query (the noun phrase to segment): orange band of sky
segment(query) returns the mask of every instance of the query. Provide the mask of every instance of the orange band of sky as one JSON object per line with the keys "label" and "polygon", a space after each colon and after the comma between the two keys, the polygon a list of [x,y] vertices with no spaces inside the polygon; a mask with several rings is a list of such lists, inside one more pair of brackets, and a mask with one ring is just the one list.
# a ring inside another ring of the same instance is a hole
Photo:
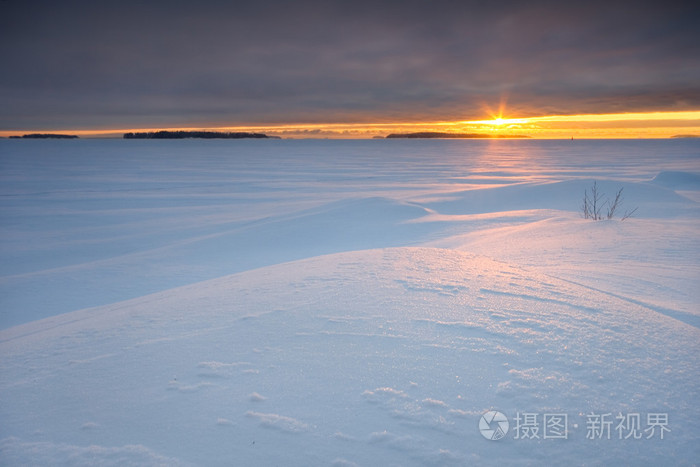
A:
{"label": "orange band of sky", "polygon": [[88,130],[82,129],[52,129],[25,131],[0,131],[0,136],[8,137],[31,133],[56,133],[77,135],[83,137],[118,137],[127,132],[167,130],[185,130],[240,131],[259,132],[283,137],[354,138],[370,138],[396,133],[433,131],[459,133],[484,133],[496,135],[519,135],[525,137],[545,139],[570,138],[667,138],[677,136],[700,136],[700,111],[684,111],[680,112],[665,112],[565,115],[516,118],[504,116],[486,120],[463,121],[364,123],[315,124],[311,123],[268,125],[161,128],[113,129]]}

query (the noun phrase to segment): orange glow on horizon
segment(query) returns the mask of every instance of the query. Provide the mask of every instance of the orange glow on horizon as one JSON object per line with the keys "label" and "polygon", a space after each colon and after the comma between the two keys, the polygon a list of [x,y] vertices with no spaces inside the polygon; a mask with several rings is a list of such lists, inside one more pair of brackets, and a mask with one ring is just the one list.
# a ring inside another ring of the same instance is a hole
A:
{"label": "orange glow on horizon", "polygon": [[191,131],[198,130],[260,132],[273,136],[304,138],[370,138],[395,133],[432,131],[458,133],[482,133],[498,135],[516,135],[538,139],[579,138],[599,139],[604,138],[667,138],[678,135],[700,135],[700,111],[683,111],[679,112],[661,112],[565,115],[519,118],[505,117],[502,112],[488,120],[425,122],[355,123],[309,123],[269,125],[156,128],[86,130],[58,130],[0,131],[0,136],[8,137],[31,133],[50,133],[73,134],[82,137],[121,137],[123,133],[166,130],[171,131]]}

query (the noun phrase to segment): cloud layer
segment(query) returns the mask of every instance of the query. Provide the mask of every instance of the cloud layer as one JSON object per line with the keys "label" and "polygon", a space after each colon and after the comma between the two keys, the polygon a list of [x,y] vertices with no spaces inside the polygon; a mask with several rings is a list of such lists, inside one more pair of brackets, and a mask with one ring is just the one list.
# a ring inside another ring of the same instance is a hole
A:
{"label": "cloud layer", "polygon": [[700,109],[700,37],[693,19],[700,16],[700,8],[688,2],[643,2],[589,1],[585,2],[447,1],[272,1],[246,2],[176,0],[146,2],[127,0],[121,2],[6,0],[0,3],[0,55],[4,64],[0,79],[0,129],[31,128],[120,128],[166,126],[207,126],[309,122],[435,121],[483,118],[488,108],[496,112],[501,101],[507,103],[508,114],[522,116],[554,114]]}

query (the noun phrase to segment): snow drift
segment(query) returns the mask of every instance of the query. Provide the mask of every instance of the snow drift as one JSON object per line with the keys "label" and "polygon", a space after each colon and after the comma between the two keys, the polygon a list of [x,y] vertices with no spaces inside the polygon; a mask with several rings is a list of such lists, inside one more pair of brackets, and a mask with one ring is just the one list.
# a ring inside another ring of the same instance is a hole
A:
{"label": "snow drift", "polygon": [[[73,449],[81,460],[81,446],[91,446],[90,462],[110,461],[117,452],[151,464],[162,457],[178,462],[221,466],[231,461],[246,465],[327,465],[339,460],[359,464],[488,464],[496,455],[502,462],[526,463],[585,458],[595,463],[626,462],[658,463],[674,455],[674,463],[693,463],[697,450],[693,438],[700,411],[695,403],[700,330],[636,304],[593,289],[470,254],[440,249],[396,248],[336,254],[263,268],[164,292],[102,308],[79,311],[2,331],[2,433],[14,435],[2,449],[30,462]],[[475,430],[480,414],[492,407],[510,415],[518,411],[567,413],[571,422],[569,440],[486,440]],[[669,413],[674,435],[663,440],[588,440],[584,413],[651,411]]]}
{"label": "snow drift", "polygon": [[[658,464],[693,465],[700,458],[697,357],[700,344],[700,197],[697,141],[128,141],[6,141],[0,141],[0,461],[9,465],[409,465]],[[584,192],[595,180],[608,197],[624,187],[625,207],[639,209],[627,221],[587,221],[578,214]],[[496,432],[481,415],[496,413],[502,440],[485,439]]]}

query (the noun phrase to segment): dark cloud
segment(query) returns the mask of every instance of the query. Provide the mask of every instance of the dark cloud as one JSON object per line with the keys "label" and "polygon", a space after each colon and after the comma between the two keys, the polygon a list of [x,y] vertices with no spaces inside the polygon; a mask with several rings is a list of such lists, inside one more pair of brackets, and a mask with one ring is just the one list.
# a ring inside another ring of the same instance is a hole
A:
{"label": "dark cloud", "polygon": [[692,2],[540,1],[266,1],[248,2],[175,0],[115,2],[0,0],[0,100],[0,129],[69,128],[279,123],[306,121],[322,122],[482,118],[484,105],[495,107],[505,98],[511,111],[523,116],[547,113],[566,113],[696,109],[700,107],[700,35],[694,22],[700,11]]}

